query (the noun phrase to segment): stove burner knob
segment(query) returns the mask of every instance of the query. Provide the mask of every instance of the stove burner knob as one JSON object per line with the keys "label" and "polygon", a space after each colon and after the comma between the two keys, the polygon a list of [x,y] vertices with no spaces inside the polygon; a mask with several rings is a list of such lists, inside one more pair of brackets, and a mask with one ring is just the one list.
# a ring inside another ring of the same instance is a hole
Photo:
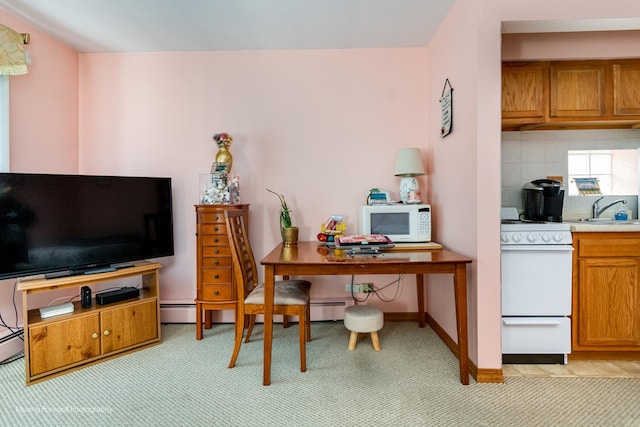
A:
{"label": "stove burner knob", "polygon": [[532,243],[535,242],[537,237],[536,234],[532,233],[529,233],[527,236],[527,240]]}
{"label": "stove burner knob", "polygon": [[542,236],[542,240],[546,243],[550,242],[551,238],[547,233],[544,233]]}
{"label": "stove burner knob", "polygon": [[508,235],[505,233],[501,233],[501,242],[503,243],[507,243],[509,239],[508,240]]}
{"label": "stove burner knob", "polygon": [[553,240],[556,242],[562,242],[563,238],[563,234],[561,233],[555,233],[553,237]]}
{"label": "stove burner knob", "polygon": [[515,242],[519,242],[521,239],[521,234],[516,232],[512,236],[512,240]]}

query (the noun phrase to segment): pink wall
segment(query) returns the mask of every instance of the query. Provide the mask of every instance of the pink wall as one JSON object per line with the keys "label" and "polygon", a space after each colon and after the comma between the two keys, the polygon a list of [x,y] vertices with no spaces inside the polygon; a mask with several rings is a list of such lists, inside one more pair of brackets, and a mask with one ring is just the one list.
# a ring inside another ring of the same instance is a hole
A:
{"label": "pink wall", "polygon": [[[233,173],[240,175],[241,200],[250,204],[251,237],[257,259],[262,258],[280,239],[278,228],[278,199],[264,187],[283,193],[294,211],[294,220],[301,229],[301,240],[313,240],[329,215],[344,215],[350,232],[358,231],[358,206],[364,204],[370,187],[379,187],[397,193],[398,179],[392,176],[397,149],[406,146],[425,146],[426,114],[425,107],[426,73],[425,48],[402,49],[208,52],[129,54],[80,54],[80,172],[163,176],[173,177],[174,192],[176,256],[166,260],[167,265],[162,274],[162,299],[192,301],[195,296],[195,215],[193,205],[198,202],[199,174],[208,173],[217,149],[211,138],[213,134],[225,131],[232,134]],[[313,297],[345,297],[344,285],[351,277],[314,277]],[[403,290],[398,301],[383,304],[386,311],[416,311],[414,291]],[[394,279],[377,277],[374,281],[380,285]],[[405,285],[413,283],[414,278],[404,278]]]}

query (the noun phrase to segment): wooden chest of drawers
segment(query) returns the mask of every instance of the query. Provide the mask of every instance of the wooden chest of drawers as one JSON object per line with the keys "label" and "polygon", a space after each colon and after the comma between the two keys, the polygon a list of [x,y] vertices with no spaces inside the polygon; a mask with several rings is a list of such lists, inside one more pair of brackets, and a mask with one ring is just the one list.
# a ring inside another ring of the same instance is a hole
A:
{"label": "wooden chest of drawers", "polygon": [[209,329],[212,324],[211,310],[236,310],[237,299],[232,267],[231,251],[225,223],[224,211],[231,209],[240,209],[244,211],[244,220],[248,225],[248,216],[249,204],[237,204],[235,205],[196,205],[197,267],[196,325],[196,336],[198,340],[202,339],[203,319],[204,313],[204,328]]}

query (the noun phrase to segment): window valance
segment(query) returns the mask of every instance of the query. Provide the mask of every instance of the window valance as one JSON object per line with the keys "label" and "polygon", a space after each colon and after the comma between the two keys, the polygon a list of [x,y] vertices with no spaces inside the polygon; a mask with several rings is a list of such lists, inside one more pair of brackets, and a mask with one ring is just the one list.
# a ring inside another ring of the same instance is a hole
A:
{"label": "window valance", "polygon": [[30,62],[28,52],[24,49],[25,36],[4,25],[0,24],[0,75],[18,75],[27,73],[27,66]]}

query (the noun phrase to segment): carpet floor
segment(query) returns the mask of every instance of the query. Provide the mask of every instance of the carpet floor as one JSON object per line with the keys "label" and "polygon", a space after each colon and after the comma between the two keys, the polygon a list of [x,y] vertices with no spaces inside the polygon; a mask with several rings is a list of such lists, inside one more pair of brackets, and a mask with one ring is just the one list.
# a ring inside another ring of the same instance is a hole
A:
{"label": "carpet floor", "polygon": [[205,331],[204,340],[196,341],[194,324],[162,325],[163,342],[159,345],[25,387],[24,358],[0,367],[0,384],[4,397],[0,403],[0,426],[437,426],[640,426],[640,378],[535,378],[507,377],[504,384],[471,384],[464,387],[459,381],[457,360],[430,328],[421,329],[409,322],[387,322],[380,332],[381,352],[374,352],[367,336],[362,337],[354,351],[347,351],[349,335],[341,322],[313,322],[312,340],[307,347],[307,373],[300,373],[297,345],[297,324],[286,330],[275,324],[271,387],[262,386],[262,326],[257,326],[251,343],[243,344],[235,369],[227,368],[233,344],[233,325],[224,324]]}

